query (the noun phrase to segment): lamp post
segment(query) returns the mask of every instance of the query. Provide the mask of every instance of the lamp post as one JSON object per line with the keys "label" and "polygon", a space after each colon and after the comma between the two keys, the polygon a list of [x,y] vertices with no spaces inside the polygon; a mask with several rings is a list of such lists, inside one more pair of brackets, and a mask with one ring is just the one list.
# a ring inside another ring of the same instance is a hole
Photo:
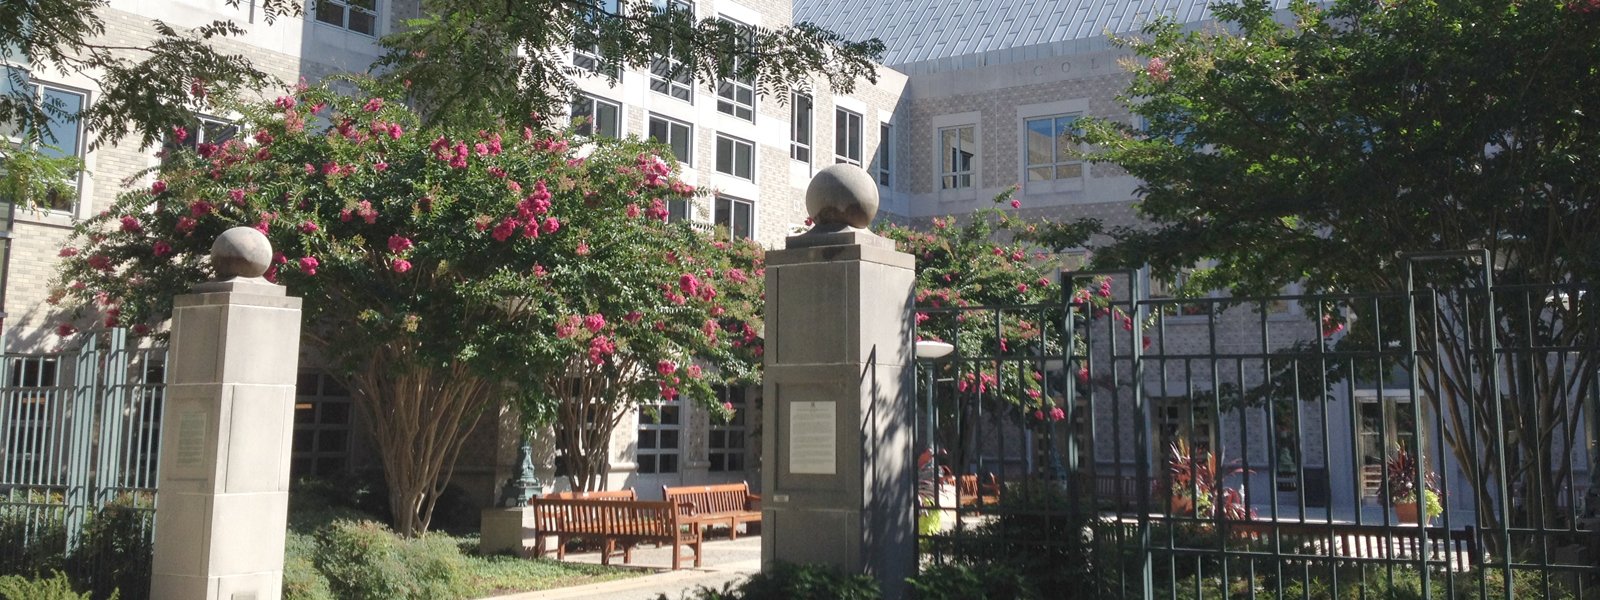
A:
{"label": "lamp post", "polygon": [[503,507],[523,507],[528,506],[530,501],[542,492],[542,486],[538,480],[532,458],[531,444],[525,433],[522,437],[518,451],[516,470],[505,482],[502,488],[498,504]]}

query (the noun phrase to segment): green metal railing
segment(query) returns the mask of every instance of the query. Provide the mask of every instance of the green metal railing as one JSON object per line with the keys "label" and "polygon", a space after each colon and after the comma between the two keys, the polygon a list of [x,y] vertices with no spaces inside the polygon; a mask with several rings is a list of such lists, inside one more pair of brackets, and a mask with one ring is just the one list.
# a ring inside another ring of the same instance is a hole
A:
{"label": "green metal railing", "polygon": [[[1402,290],[1362,294],[1292,294],[1264,297],[1150,298],[1140,271],[1079,272],[1064,276],[1062,302],[1045,305],[919,308],[919,334],[939,332],[958,348],[949,358],[918,359],[918,441],[931,460],[921,473],[924,560],[930,563],[1001,564],[1023,574],[1044,598],[1553,598],[1588,599],[1600,590],[1600,536],[1591,499],[1600,473],[1600,305],[1587,284],[1495,284],[1482,251],[1403,256],[1407,284]],[[1408,500],[1418,500],[1419,518],[1407,523]]]}

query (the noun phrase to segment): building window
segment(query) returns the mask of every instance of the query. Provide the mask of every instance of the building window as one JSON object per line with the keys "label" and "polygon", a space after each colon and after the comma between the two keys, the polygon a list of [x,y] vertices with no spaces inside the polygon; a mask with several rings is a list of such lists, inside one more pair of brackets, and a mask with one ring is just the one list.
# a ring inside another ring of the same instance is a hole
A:
{"label": "building window", "polygon": [[746,67],[748,59],[736,53],[747,52],[753,40],[749,27],[741,23],[725,18],[721,21],[745,33],[739,37],[741,44],[734,50],[736,54],[731,63],[732,75],[719,81],[717,89],[718,100],[717,105],[718,111],[745,120],[754,122],[754,79],[747,76],[741,77],[738,72]]}
{"label": "building window", "polygon": [[727,229],[732,240],[739,240],[751,238],[753,211],[753,203],[725,196],[717,196],[714,213],[714,223]]}
{"label": "building window", "polygon": [[315,17],[317,21],[370,36],[377,36],[377,0],[315,0]]}
{"label": "building window", "polygon": [[719,402],[731,405],[735,411],[726,424],[712,424],[709,435],[708,446],[709,472],[734,472],[746,470],[746,388],[739,386],[714,386]]}
{"label": "building window", "polygon": [[891,186],[892,182],[891,173],[893,138],[891,125],[883,122],[880,126],[880,132],[878,156],[878,181],[880,185]]}
{"label": "building window", "polygon": [[716,171],[748,180],[753,180],[754,147],[750,142],[718,134],[716,145]]}
{"label": "building window", "polygon": [[188,132],[184,139],[180,142],[173,139],[169,133],[163,148],[169,152],[181,149],[197,150],[201,143],[219,145],[237,137],[240,131],[239,126],[226,120],[203,116],[199,116],[199,126]]}
{"label": "building window", "polygon": [[679,464],[682,402],[680,398],[643,407],[639,412],[639,426],[636,458],[638,474],[679,473]]}
{"label": "building window", "polygon": [[[84,157],[83,126],[77,118],[85,106],[88,97],[85,93],[46,84],[32,84],[32,90],[48,117],[39,136],[39,153],[51,158]],[[76,190],[81,189],[81,174],[75,172],[68,183],[74,191],[67,194],[60,194],[53,190],[43,204],[46,209],[72,212],[78,196]],[[13,141],[20,142],[22,137],[18,131],[8,128]]]}
{"label": "building window", "polygon": [[580,136],[620,138],[621,104],[581,94],[573,103],[571,116],[574,122],[581,118],[583,122],[578,124],[575,129]]}
{"label": "building window", "polygon": [[963,126],[940,129],[939,134],[942,189],[973,188],[973,165],[976,153],[974,125]]}
{"label": "building window", "polygon": [[[651,74],[650,87],[652,91],[677,98],[686,102],[693,103],[694,74],[672,55],[655,57],[651,63]],[[655,0],[654,4],[657,11],[687,11],[691,21],[694,13],[694,3],[687,0]]]}
{"label": "building window", "polygon": [[[1195,266],[1182,268],[1173,281],[1150,278],[1147,283],[1148,297],[1153,300],[1157,300],[1177,298],[1179,293],[1183,291],[1196,271],[1209,268],[1210,261],[1198,261]],[[1160,314],[1170,317],[1190,317],[1206,315],[1210,307],[1207,303],[1172,302],[1159,304]]]}
{"label": "building window", "polygon": [[1423,421],[1416,413],[1407,389],[1399,388],[1396,381],[1384,381],[1380,389],[1357,389],[1354,394],[1358,409],[1358,431],[1362,478],[1362,495],[1368,498],[1379,498],[1388,459],[1401,448],[1410,453],[1415,460],[1425,460],[1426,451],[1419,453],[1418,422]]}
{"label": "building window", "polygon": [[348,471],[352,445],[352,401],[349,393],[336,380],[321,373],[301,373],[297,383],[291,462],[291,477],[336,475]]}
{"label": "building window", "polygon": [[613,77],[617,76],[616,67],[604,68],[596,36],[600,21],[619,13],[618,0],[600,0],[598,6],[591,4],[589,8],[579,10],[589,10],[588,14],[580,17],[591,25],[587,28],[581,27],[575,29],[573,64],[580,69]]}
{"label": "building window", "polygon": [[668,201],[668,222],[675,222],[691,220],[693,217],[693,203],[685,199],[676,199]]}
{"label": "building window", "polygon": [[1070,154],[1076,147],[1070,136],[1076,133],[1075,124],[1077,116],[1058,116],[1026,120],[1028,181],[1039,181],[1082,177],[1082,162]]}
{"label": "building window", "polygon": [[791,158],[798,161],[809,163],[811,160],[813,108],[813,102],[810,94],[794,93],[791,105]]}
{"label": "building window", "polygon": [[656,116],[651,116],[648,123],[648,134],[651,139],[659,143],[667,144],[672,153],[674,158],[685,165],[692,165],[691,127],[685,123]]}
{"label": "building window", "polygon": [[835,143],[836,163],[846,163],[860,166],[862,155],[862,119],[861,115],[842,109],[836,109],[836,138]]}

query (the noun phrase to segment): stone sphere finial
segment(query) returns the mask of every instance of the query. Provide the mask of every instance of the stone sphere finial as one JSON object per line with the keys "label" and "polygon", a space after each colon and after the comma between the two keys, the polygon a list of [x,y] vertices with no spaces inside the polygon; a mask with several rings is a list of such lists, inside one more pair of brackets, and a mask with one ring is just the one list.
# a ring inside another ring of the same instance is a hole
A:
{"label": "stone sphere finial", "polygon": [[806,192],[806,204],[809,215],[820,229],[843,226],[862,228],[868,227],[876,215],[879,205],[879,197],[876,180],[860,167],[847,164],[836,164],[820,170],[810,182]]}
{"label": "stone sphere finial", "polygon": [[269,268],[273,252],[269,241],[265,235],[256,229],[247,227],[234,227],[222,233],[214,242],[211,249],[211,260],[217,279],[222,280],[239,277],[246,278],[254,278],[262,276]]}

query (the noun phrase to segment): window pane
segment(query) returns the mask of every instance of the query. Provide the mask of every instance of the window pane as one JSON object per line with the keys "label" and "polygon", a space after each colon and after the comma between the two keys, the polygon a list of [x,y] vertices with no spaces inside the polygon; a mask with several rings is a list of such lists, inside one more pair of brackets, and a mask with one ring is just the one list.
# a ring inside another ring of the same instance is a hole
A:
{"label": "window pane", "polygon": [[648,127],[648,137],[656,142],[663,143],[668,143],[670,139],[669,136],[669,128],[667,122],[659,119],[650,119]]}
{"label": "window pane", "polygon": [[320,475],[336,474],[345,471],[345,459],[342,457],[319,457],[316,462],[316,473]]}
{"label": "window pane", "polygon": [[733,174],[733,141],[727,138],[719,137],[716,142],[716,149],[715,154],[716,160],[715,169],[719,172]]}
{"label": "window pane", "polygon": [[732,229],[731,222],[731,201],[725,198],[718,197],[716,201],[713,219],[714,224]]}
{"label": "window pane", "polygon": [[78,155],[79,146],[79,123],[76,118],[83,106],[83,96],[75,93],[43,87],[42,100],[49,117],[46,129],[49,135],[43,136],[44,143],[55,148],[43,148],[41,153],[54,158]]}
{"label": "window pane", "polygon": [[304,396],[312,396],[317,395],[319,375],[315,373],[300,373],[297,377],[296,394]]}
{"label": "window pane", "polygon": [[744,455],[735,453],[727,455],[727,471],[741,471],[745,470],[744,465]]}
{"label": "window pane", "polygon": [[678,472],[677,460],[678,456],[675,454],[663,454],[659,456],[659,472],[664,473],[674,473]]}
{"label": "window pane", "polygon": [[294,422],[297,424],[315,424],[315,403],[309,402],[298,402],[295,406]]}
{"label": "window pane", "polygon": [[620,137],[620,106],[615,104],[601,102],[597,102],[595,112],[596,126],[598,135],[615,138]]}
{"label": "window pane", "polygon": [[675,428],[659,431],[660,435],[659,440],[661,449],[678,449],[679,433]]}
{"label": "window pane", "polygon": [[671,145],[674,155],[674,157],[685,164],[692,164],[692,154],[690,144],[690,131],[688,126],[676,123],[671,123],[672,137]]}
{"label": "window pane", "polygon": [[321,405],[321,417],[320,421],[322,424],[339,425],[348,424],[350,415],[350,404],[345,402],[323,402]]}
{"label": "window pane", "polygon": [[1054,168],[1046,166],[1047,167],[1037,167],[1028,169],[1028,181],[1040,181],[1054,179]]}
{"label": "window pane", "polygon": [[753,148],[750,144],[735,143],[735,154],[734,175],[747,179],[753,179]]}
{"label": "window pane", "polygon": [[317,1],[316,12],[316,19],[322,22],[342,27],[344,26],[344,13],[345,9],[340,5],[329,0]]}
{"label": "window pane", "polygon": [[1081,164],[1071,164],[1069,165],[1060,165],[1056,167],[1056,178],[1060,179],[1067,178],[1075,178],[1081,176]]}
{"label": "window pane", "polygon": [[725,431],[714,430],[710,432],[709,436],[708,447],[714,449],[719,449],[726,448],[727,432]]}
{"label": "window pane", "polygon": [[1076,132],[1075,125],[1076,117],[1060,117],[1055,119],[1056,131],[1056,162],[1069,162],[1079,160],[1069,154],[1074,146],[1069,137]]}
{"label": "window pane", "polygon": [[1052,119],[1027,121],[1027,152],[1029,165],[1043,165],[1052,163],[1054,154],[1054,137]]}
{"label": "window pane", "polygon": [[656,473],[656,455],[639,455],[637,458],[638,465],[637,472],[644,474]]}
{"label": "window pane", "polygon": [[[593,135],[594,127],[594,109],[595,103],[592,99],[586,98],[580,98],[573,103],[571,115],[573,122],[578,124],[575,127],[575,132],[580,135],[589,136]],[[581,118],[582,122],[578,123]]]}
{"label": "window pane", "polygon": [[963,127],[958,130],[960,138],[960,151],[957,157],[957,170],[964,172],[972,170],[972,161],[975,155],[975,150],[974,129],[970,127]]}
{"label": "window pane", "polygon": [[679,424],[679,406],[662,406],[660,409],[660,423],[666,425],[674,425]]}
{"label": "window pane", "polygon": [[657,431],[653,430],[641,430],[639,434],[638,448],[643,449],[654,449],[658,447],[657,442]]}
{"label": "window pane", "polygon": [[798,94],[794,97],[793,110],[793,122],[792,139],[796,142],[807,146],[811,145],[812,121],[812,101],[810,95]]}
{"label": "window pane", "polygon": [[315,432],[314,430],[304,429],[294,431],[293,437],[292,448],[294,452],[307,452],[312,451]]}
{"label": "window pane", "polygon": [[836,112],[836,118],[835,153],[840,156],[847,157],[849,140],[848,127],[848,114],[841,110]]}
{"label": "window pane", "polygon": [[339,452],[345,450],[348,439],[348,431],[344,430],[321,430],[318,436],[318,446],[317,450],[320,452]]}
{"label": "window pane", "polygon": [[734,202],[735,214],[733,232],[734,237],[738,239],[748,239],[751,235],[751,212],[752,204],[743,202]]}
{"label": "window pane", "polygon": [[727,434],[727,448],[736,449],[740,449],[744,448],[744,433],[741,431],[729,431]]}
{"label": "window pane", "polygon": [[668,202],[669,222],[676,222],[688,219],[690,218],[689,209],[690,205],[687,200],[672,200]]}
{"label": "window pane", "polygon": [[721,454],[711,454],[709,457],[709,465],[708,470],[712,472],[722,472],[726,470],[725,464],[725,455]]}
{"label": "window pane", "polygon": [[957,139],[957,131],[954,129],[945,129],[940,132],[941,164],[941,169],[943,173],[951,173],[955,171],[956,160],[956,156],[958,152]]}
{"label": "window pane", "polygon": [[349,29],[353,31],[369,35],[375,35],[376,31],[376,18],[372,14],[352,9],[349,13]]}

